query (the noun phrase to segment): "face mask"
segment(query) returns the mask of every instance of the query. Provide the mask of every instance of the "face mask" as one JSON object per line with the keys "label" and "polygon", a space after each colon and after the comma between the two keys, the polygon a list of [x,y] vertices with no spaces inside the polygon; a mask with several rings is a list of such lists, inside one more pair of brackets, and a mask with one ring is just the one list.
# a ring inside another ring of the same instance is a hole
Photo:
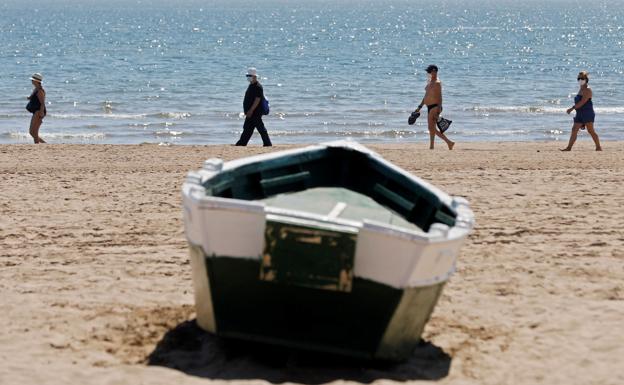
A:
{"label": "face mask", "polygon": [[586,85],[586,80],[582,79],[580,80],[578,80],[579,86],[582,86]]}

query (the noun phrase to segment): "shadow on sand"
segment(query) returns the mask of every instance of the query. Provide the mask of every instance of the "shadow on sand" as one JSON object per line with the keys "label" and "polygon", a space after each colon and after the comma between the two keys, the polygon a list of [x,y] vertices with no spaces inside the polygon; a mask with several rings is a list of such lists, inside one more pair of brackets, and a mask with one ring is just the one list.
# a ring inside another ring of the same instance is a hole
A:
{"label": "shadow on sand", "polygon": [[227,380],[260,379],[273,383],[294,382],[306,384],[319,384],[341,379],[365,383],[369,383],[379,379],[385,379],[398,381],[419,380],[438,380],[448,375],[451,359],[443,350],[428,342],[421,342],[410,359],[401,363],[383,363],[358,360],[325,354],[296,351],[262,344],[222,339],[204,331],[197,326],[195,320],[183,322],[165,334],[148,358],[148,364],[167,367],[181,371],[187,374],[206,378]]}

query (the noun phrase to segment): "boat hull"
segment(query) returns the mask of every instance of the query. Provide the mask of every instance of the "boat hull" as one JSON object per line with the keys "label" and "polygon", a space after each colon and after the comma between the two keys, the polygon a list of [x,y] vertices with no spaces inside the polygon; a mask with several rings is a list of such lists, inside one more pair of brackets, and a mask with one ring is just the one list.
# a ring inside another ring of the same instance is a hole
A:
{"label": "boat hull", "polygon": [[442,291],[445,282],[423,287],[399,289],[365,279],[354,277],[350,293],[260,280],[261,263],[258,259],[210,255],[206,255],[200,246],[191,246],[190,253],[194,271],[204,277],[196,277],[193,282],[204,282],[195,291],[198,310],[198,323],[202,328],[224,337],[258,341],[279,345],[370,359],[403,360],[409,357],[416,345]]}

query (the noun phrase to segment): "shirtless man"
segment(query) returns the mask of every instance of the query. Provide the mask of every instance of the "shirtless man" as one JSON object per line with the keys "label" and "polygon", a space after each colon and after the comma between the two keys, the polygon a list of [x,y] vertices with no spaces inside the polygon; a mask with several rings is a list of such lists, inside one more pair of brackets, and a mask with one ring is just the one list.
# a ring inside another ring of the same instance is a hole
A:
{"label": "shirtless man", "polygon": [[438,130],[436,123],[442,110],[442,82],[437,78],[438,68],[436,65],[429,65],[426,69],[429,78],[425,89],[425,94],[416,111],[420,112],[421,108],[426,105],[428,109],[428,128],[430,136],[430,149],[434,149],[434,140],[436,135],[443,139],[446,143],[449,149],[452,150],[455,144],[455,143],[447,138],[445,134]]}

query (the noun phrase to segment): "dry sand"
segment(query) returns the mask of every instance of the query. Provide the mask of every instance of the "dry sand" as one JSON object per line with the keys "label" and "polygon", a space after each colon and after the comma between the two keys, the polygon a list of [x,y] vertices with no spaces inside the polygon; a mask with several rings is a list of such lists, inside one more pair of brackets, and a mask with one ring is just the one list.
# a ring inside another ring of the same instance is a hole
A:
{"label": "dry sand", "polygon": [[199,168],[206,157],[221,157],[227,160],[271,150],[256,147],[123,145],[1,145],[0,152],[0,384],[199,384],[243,380],[247,383],[286,382],[317,383],[343,381],[387,383],[398,381],[450,384],[624,384],[624,142],[606,142],[602,153],[595,153],[591,141],[581,138],[573,152],[559,153],[560,143],[459,143],[455,151],[428,151],[423,144],[370,146],[388,159],[450,193],[467,197],[477,217],[477,227],[460,254],[457,272],[449,282],[424,334],[425,341],[408,362],[392,366],[269,350],[260,346],[226,344],[195,327],[190,269],[181,217],[180,188],[188,170]]}

